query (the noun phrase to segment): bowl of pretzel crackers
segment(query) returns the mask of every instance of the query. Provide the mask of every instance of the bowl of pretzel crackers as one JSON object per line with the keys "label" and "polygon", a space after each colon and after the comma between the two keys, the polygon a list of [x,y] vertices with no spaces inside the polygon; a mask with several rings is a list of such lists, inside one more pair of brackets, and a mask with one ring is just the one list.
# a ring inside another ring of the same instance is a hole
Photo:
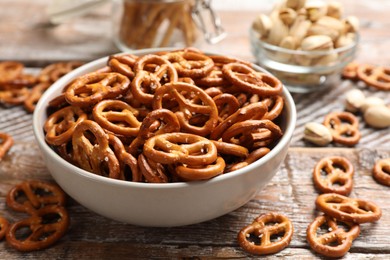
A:
{"label": "bowl of pretzel crackers", "polygon": [[136,225],[161,227],[186,225],[203,222],[226,214],[242,206],[257,194],[273,177],[284,160],[295,127],[296,113],[293,98],[278,79],[256,65],[227,56],[202,52],[196,49],[189,48],[180,50],[170,49],[148,49],[104,57],[79,67],[59,80],[48,89],[37,104],[33,119],[34,132],[48,169],[55,180],[65,192],[85,207],[108,218]]}

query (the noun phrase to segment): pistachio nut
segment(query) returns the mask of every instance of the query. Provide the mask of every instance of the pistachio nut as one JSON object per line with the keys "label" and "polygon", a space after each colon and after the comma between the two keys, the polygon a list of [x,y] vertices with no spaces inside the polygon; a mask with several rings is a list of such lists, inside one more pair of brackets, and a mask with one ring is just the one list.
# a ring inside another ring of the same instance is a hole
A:
{"label": "pistachio nut", "polygon": [[[302,66],[310,66],[312,62],[312,60],[316,58],[316,55],[299,54],[295,54],[297,55],[294,55],[294,63],[299,65]],[[301,48],[297,48],[297,50],[302,50]]]}
{"label": "pistachio nut", "polygon": [[273,6],[271,10],[271,13],[278,13],[282,8],[286,8],[287,7],[285,1],[276,1],[276,2]]}
{"label": "pistachio nut", "polygon": [[280,47],[293,50],[294,49],[296,48],[297,44],[295,38],[291,36],[289,36],[285,37],[282,41],[281,40]]}
{"label": "pistachio nut", "polygon": [[333,28],[319,24],[315,23],[313,23],[309,29],[307,33],[308,36],[313,35],[325,35],[330,37],[332,41],[334,41],[340,36],[340,32],[336,30]]}
{"label": "pistachio nut", "polygon": [[325,35],[329,36],[334,42],[343,32],[344,28],[344,23],[341,21],[335,18],[328,16],[324,16],[319,19],[309,28],[308,35]]}
{"label": "pistachio nut", "polygon": [[283,23],[282,20],[277,17],[273,16],[271,16],[272,26],[272,31],[271,29],[268,36],[265,40],[269,43],[275,45],[279,45],[282,40],[289,34],[289,30],[288,26]]}
{"label": "pistachio nut", "polygon": [[333,17],[337,19],[341,19],[343,12],[343,8],[341,3],[337,1],[330,1],[328,2],[327,11],[327,16]]}
{"label": "pistachio nut", "polygon": [[348,16],[344,21],[345,31],[346,33],[351,32],[357,32],[359,29],[359,19],[355,16]]}
{"label": "pistachio nut", "polygon": [[351,45],[352,44],[355,42],[356,37],[355,33],[348,33],[344,35],[342,35],[337,39],[335,43],[335,47],[338,48]]}
{"label": "pistachio nut", "polygon": [[340,20],[336,18],[329,16],[324,16],[322,17],[316,21],[316,24],[321,26],[330,28],[339,32],[340,33],[342,33],[344,29],[344,23]]}
{"label": "pistachio nut", "polygon": [[365,113],[365,112],[369,107],[378,106],[385,106],[385,101],[379,97],[371,96],[365,99],[363,103],[360,107],[361,112]]}
{"label": "pistachio nut", "polygon": [[332,135],[330,131],[327,127],[322,124],[315,122],[310,122],[305,125],[304,134],[304,139],[314,144],[321,146],[325,146],[329,144],[333,140]]}
{"label": "pistachio nut", "polygon": [[364,94],[361,90],[357,89],[352,89],[345,94],[345,109],[350,112],[354,113],[359,111],[360,108],[365,101],[365,99],[366,99]]}
{"label": "pistachio nut", "polygon": [[298,16],[290,28],[289,35],[294,37],[298,45],[307,34],[310,27],[312,23],[304,17],[302,16]]}
{"label": "pistachio nut", "polygon": [[252,25],[253,29],[257,31],[261,36],[262,38],[266,38],[268,35],[272,27],[272,22],[270,18],[266,15],[262,14],[259,14],[255,19]]}
{"label": "pistachio nut", "polygon": [[314,36],[309,36],[303,39],[301,43],[301,49],[305,51],[325,50],[329,50],[333,48],[333,43],[332,39],[328,36],[324,35],[312,35]]}
{"label": "pistachio nut", "polygon": [[331,54],[321,56],[317,58],[312,61],[311,65],[316,66],[329,66],[334,64],[338,59],[338,54],[336,53],[329,53]]}
{"label": "pistachio nut", "polygon": [[290,26],[295,20],[297,16],[297,15],[296,11],[290,8],[284,8],[279,11],[279,17],[283,22],[285,25]]}
{"label": "pistachio nut", "polygon": [[[295,38],[291,36],[286,36],[281,42],[279,46],[283,48],[293,50],[295,49],[297,44]],[[292,56],[292,54],[283,52],[277,52],[274,57],[275,60],[282,62],[288,62]]]}
{"label": "pistachio nut", "polygon": [[304,7],[304,6],[306,2],[306,0],[287,0],[286,2],[286,6],[289,8],[296,10],[300,9],[300,8]]}
{"label": "pistachio nut", "polygon": [[305,7],[307,11],[307,15],[308,19],[314,22],[316,21],[327,14],[327,6],[325,2],[320,0],[313,0],[306,2]]}
{"label": "pistachio nut", "polygon": [[390,126],[390,108],[386,106],[370,106],[372,107],[368,107],[364,113],[364,119],[366,123],[372,127],[377,128],[386,128]]}
{"label": "pistachio nut", "polygon": [[307,12],[306,8],[301,8],[297,10],[297,17],[301,17],[305,19],[306,21],[307,17]]}

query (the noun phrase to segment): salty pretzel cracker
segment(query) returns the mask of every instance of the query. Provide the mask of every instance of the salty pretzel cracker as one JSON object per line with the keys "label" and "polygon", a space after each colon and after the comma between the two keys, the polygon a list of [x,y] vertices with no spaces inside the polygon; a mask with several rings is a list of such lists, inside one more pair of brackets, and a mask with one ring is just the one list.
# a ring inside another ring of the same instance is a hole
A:
{"label": "salty pretzel cracker", "polygon": [[10,149],[14,143],[12,136],[8,134],[0,132],[0,161]]}
{"label": "salty pretzel cracker", "polygon": [[[49,205],[35,211],[26,219],[21,220],[11,224],[6,234],[6,239],[9,245],[21,252],[26,252],[44,249],[52,245],[60,239],[66,232],[70,223],[69,216],[65,208],[57,205]],[[20,237],[20,233],[28,229],[31,233],[26,237]]]}
{"label": "salty pretzel cracker", "polygon": [[6,233],[7,232],[9,227],[9,223],[8,220],[3,217],[0,216],[0,241],[5,237]]}
{"label": "salty pretzel cracker", "polygon": [[359,129],[359,124],[358,120],[356,116],[349,112],[332,112],[326,115],[323,123],[331,132],[333,138],[333,142],[349,146],[353,146],[357,144],[360,140],[361,136]]}
{"label": "salty pretzel cracker", "polygon": [[46,182],[40,181],[26,181],[14,186],[8,193],[6,199],[6,203],[8,207],[16,211],[21,212],[25,212],[31,214],[36,210],[48,205],[55,205],[64,206],[66,201],[66,195],[58,185],[52,184]]}
{"label": "salty pretzel cracker", "polygon": [[[249,225],[243,228],[238,234],[238,242],[241,247],[246,251],[253,254],[260,255],[264,255],[269,254],[276,253],[282,250],[289,245],[291,241],[293,233],[293,226],[289,218],[281,214],[272,212],[270,213],[263,214],[258,217]],[[259,244],[252,242],[249,240],[252,235],[260,239],[260,243]],[[271,241],[271,237],[276,235],[280,235],[280,239],[276,241]]]}
{"label": "salty pretzel cracker", "polygon": [[359,224],[369,222],[374,222],[380,219],[382,215],[382,212],[379,206],[372,202],[360,199],[356,199],[347,197],[334,193],[326,193],[318,196],[315,202],[318,209],[322,211],[326,214],[335,218],[342,221],[346,221]]}
{"label": "salty pretzel cracker", "polygon": [[[316,187],[323,193],[335,193],[346,196],[349,195],[352,190],[353,186],[353,176],[354,170],[352,165],[349,160],[343,157],[339,156],[332,156],[321,159],[314,168],[313,173],[313,180]],[[323,173],[327,174],[323,177]]]}
{"label": "salty pretzel cracker", "polygon": [[374,66],[365,64],[365,65],[362,64],[357,67],[357,77],[368,85],[380,90],[390,91],[390,68],[386,67],[378,66]]}
{"label": "salty pretzel cracker", "polygon": [[373,176],[376,181],[384,185],[389,186],[390,186],[390,158],[387,158],[379,160],[375,163],[373,170]]}
{"label": "salty pretzel cracker", "polygon": [[[342,257],[348,252],[352,245],[353,240],[357,238],[360,233],[360,229],[359,225],[343,221],[337,220],[331,217],[324,215],[326,216],[318,216],[308,227],[306,232],[307,234],[307,240],[311,248],[316,252],[322,255],[329,257]],[[325,234],[318,234],[322,226],[326,226],[325,227],[327,231]],[[346,230],[343,226],[347,226],[350,230]],[[342,226],[338,225],[341,221],[344,225]]]}

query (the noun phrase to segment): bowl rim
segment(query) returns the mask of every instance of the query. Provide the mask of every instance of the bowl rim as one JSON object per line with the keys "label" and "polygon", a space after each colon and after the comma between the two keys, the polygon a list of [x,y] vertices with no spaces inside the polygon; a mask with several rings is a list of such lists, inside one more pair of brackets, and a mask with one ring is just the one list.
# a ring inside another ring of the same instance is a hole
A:
{"label": "bowl rim", "polygon": [[355,41],[351,44],[337,48],[328,50],[305,51],[303,50],[293,50],[281,47],[276,45],[270,44],[265,42],[260,39],[260,34],[261,33],[257,32],[251,25],[249,34],[252,41],[250,42],[253,42],[266,49],[274,51],[281,52],[288,54],[299,55],[322,55],[337,54],[353,49],[355,49],[358,45],[360,41],[360,36],[359,32],[355,32]]}
{"label": "bowl rim", "polygon": [[[270,152],[263,157],[247,166],[230,173],[217,176],[207,180],[187,182],[161,183],[150,183],[126,181],[114,179],[98,175],[87,171],[68,162],[55,152],[45,141],[43,126],[40,122],[44,123],[47,104],[53,97],[54,93],[58,92],[59,88],[62,88],[79,74],[82,75],[86,73],[91,72],[93,68],[106,64],[107,58],[112,55],[108,55],[87,63],[75,69],[62,77],[49,87],[44,93],[38,102],[35,110],[33,114],[33,132],[36,140],[41,149],[44,149],[46,154],[49,154],[50,158],[61,164],[82,177],[95,182],[99,182],[115,186],[125,186],[131,188],[162,189],[183,188],[191,186],[208,185],[212,185],[216,183],[222,182],[226,179],[235,178],[248,172],[260,166],[281,152],[282,149],[288,149],[296,125],[297,117],[295,102],[287,88],[283,85],[282,95],[285,100],[286,107],[290,123],[286,125],[283,135],[277,144],[272,148]],[[150,48],[126,52],[121,52],[116,54],[130,53],[136,55],[143,55],[156,52],[177,50],[181,48]],[[263,68],[251,62],[251,64],[255,70],[261,71],[272,74]],[[213,52],[201,51],[208,55],[226,55],[221,53]],[[233,57],[231,54],[229,57]]]}

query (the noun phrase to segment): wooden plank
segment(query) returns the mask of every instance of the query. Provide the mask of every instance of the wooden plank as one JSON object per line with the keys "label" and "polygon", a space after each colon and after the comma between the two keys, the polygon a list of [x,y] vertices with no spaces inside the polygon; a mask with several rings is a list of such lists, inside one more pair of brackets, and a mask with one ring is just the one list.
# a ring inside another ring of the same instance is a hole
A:
{"label": "wooden plank", "polygon": [[[30,66],[41,66],[51,62],[63,60],[79,60],[88,61],[120,51],[113,44],[111,20],[111,7],[109,3],[91,11],[86,15],[72,19],[67,22],[57,26],[48,26],[48,17],[44,11],[50,2],[45,0],[30,1],[26,0],[2,0],[0,11],[0,60],[19,60]],[[362,1],[340,0],[344,7],[346,14],[352,14],[358,16],[361,21],[361,42],[358,54],[358,60],[375,64],[388,65],[390,54],[387,49],[390,44],[388,14],[388,2],[384,0],[366,0]],[[203,43],[196,46],[208,51],[219,52],[248,60],[255,61],[250,51],[249,36],[249,29],[254,18],[261,13],[269,13],[273,5],[272,3],[264,3],[261,7],[257,4],[255,9],[242,11],[216,10],[228,34],[225,40],[215,45]]]}
{"label": "wooden plank", "polygon": [[[254,199],[239,209],[224,216],[207,222],[189,226],[170,228],[146,228],[120,223],[97,215],[72,200],[68,204],[71,220],[71,228],[60,243],[47,250],[27,254],[31,259],[49,256],[53,258],[65,257],[69,258],[94,257],[102,258],[127,256],[132,258],[151,257],[161,257],[174,258],[199,256],[204,257],[238,258],[251,256],[241,250],[236,241],[237,232],[261,213],[275,211],[286,214],[293,222],[295,232],[290,246],[275,256],[287,257],[291,256],[309,258],[314,256],[305,239],[307,226],[319,212],[315,211],[314,200],[318,194],[312,183],[311,172],[316,162],[324,156],[339,155],[347,157],[355,167],[354,190],[350,196],[368,199],[375,202],[382,208],[383,214],[382,219],[375,224],[361,224],[361,235],[354,241],[352,249],[346,258],[354,259],[365,256],[390,257],[390,250],[388,246],[388,234],[390,230],[390,205],[387,198],[389,188],[376,183],[371,176],[371,171],[374,161],[379,158],[390,157],[390,149],[306,148],[294,147],[290,149],[284,164],[266,188],[258,193]],[[13,221],[23,217],[23,213],[16,213],[8,209],[5,204],[5,195],[11,186],[23,180],[32,178],[46,180],[52,180],[45,167],[36,144],[29,142],[16,142],[12,152],[0,163],[0,214]],[[17,258],[19,254],[4,243],[0,243],[0,259]]]}
{"label": "wooden plank", "polygon": [[[313,147],[313,145],[303,140],[304,127],[307,122],[315,122],[322,123],[326,115],[331,112],[340,111],[345,111],[345,93],[352,89],[358,89],[362,90],[366,97],[374,96],[385,100],[385,103],[390,105],[390,94],[385,91],[380,91],[366,86],[360,82],[352,82],[348,80],[340,80],[339,84],[335,85],[328,89],[322,91],[306,94],[292,94],[295,102],[298,116],[296,127],[292,141],[292,146]],[[359,130],[362,136],[359,142],[355,147],[357,148],[370,147],[375,147],[390,148],[390,133],[389,128],[377,129],[371,127],[365,124],[362,113],[355,113],[359,121]],[[330,144],[329,147],[339,147],[335,144]]]}
{"label": "wooden plank", "polygon": [[[241,208],[217,219],[191,226],[171,228],[145,228],[116,222],[97,215],[70,199],[68,205],[72,220],[71,228],[63,239],[53,247],[42,251],[23,254],[12,249],[4,242],[0,242],[0,259],[121,258],[248,258],[252,256],[239,249],[236,239],[239,230],[262,212],[275,211],[283,212],[291,218],[296,229],[291,245],[280,253],[267,257],[272,259],[277,257],[311,259],[319,256],[311,251],[305,239],[305,231],[308,224],[318,213],[314,207],[314,200],[318,194],[312,184],[311,171],[317,161],[325,155],[343,155],[350,159],[356,168],[354,189],[350,197],[368,198],[382,207],[383,217],[379,222],[372,224],[363,224],[361,235],[354,241],[353,246],[344,259],[390,258],[389,239],[390,223],[388,197],[389,188],[378,184],[372,179],[371,169],[375,159],[390,157],[390,140],[389,129],[378,130],[365,126],[359,114],[362,139],[354,149],[346,149],[331,145],[325,148],[316,148],[302,140],[304,124],[310,121],[321,122],[328,112],[344,110],[344,92],[356,87],[362,89],[366,95],[381,97],[390,103],[390,93],[367,88],[361,84],[342,81],[331,89],[311,94],[293,94],[298,113],[298,119],[288,156],[278,173],[264,190],[259,192],[254,199]],[[43,11],[49,2],[45,0],[2,0],[0,4],[0,60],[19,60],[30,66],[41,66],[61,60],[92,60],[118,51],[112,42],[109,5],[103,6],[84,16],[55,27],[47,26],[47,18]],[[23,218],[24,214],[12,212],[5,205],[5,196],[11,186],[26,179],[52,180],[45,166],[32,133],[32,115],[27,113],[20,107],[0,107],[0,130],[12,134],[16,141],[15,145],[0,164],[0,214],[13,221]],[[347,14],[356,14],[361,20],[361,42],[357,57],[358,61],[387,66],[390,58],[388,47],[390,43],[388,12],[390,7],[387,0],[342,0]],[[224,11],[218,12],[229,36],[217,45],[204,44],[198,47],[213,52],[219,52],[254,62],[249,45],[248,30],[252,21],[257,14],[270,10],[271,4],[265,4],[260,9],[240,12]]]}
{"label": "wooden plank", "polygon": [[0,5],[0,60],[14,60],[21,61],[30,66],[43,66],[51,62],[61,61],[76,60],[89,61],[110,54],[118,52],[112,40],[111,32],[110,7],[110,3],[100,7],[84,16],[74,18],[59,25],[50,25],[48,17],[46,13],[46,9],[50,2],[45,0],[36,0],[32,1],[20,0],[16,1],[10,0],[3,0]]}

